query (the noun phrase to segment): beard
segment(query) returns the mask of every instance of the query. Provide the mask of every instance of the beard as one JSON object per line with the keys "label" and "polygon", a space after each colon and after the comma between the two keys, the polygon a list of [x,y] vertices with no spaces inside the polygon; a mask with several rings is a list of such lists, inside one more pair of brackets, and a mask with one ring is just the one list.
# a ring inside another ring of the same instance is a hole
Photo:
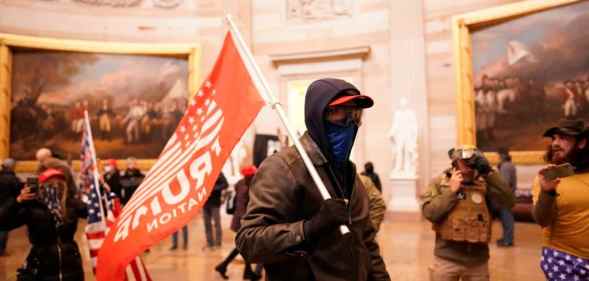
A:
{"label": "beard", "polygon": [[559,146],[554,147],[549,145],[544,156],[544,160],[549,163],[557,165],[565,163],[569,163],[575,167],[577,171],[585,170],[589,169],[589,147],[587,144],[583,149],[578,148],[577,143],[575,144],[568,153],[565,154],[563,150]]}
{"label": "beard", "polygon": [[545,157],[546,162],[557,165],[562,164],[567,162],[571,162],[573,155],[577,152],[577,148],[576,143],[567,154],[561,147],[549,145],[546,152]]}

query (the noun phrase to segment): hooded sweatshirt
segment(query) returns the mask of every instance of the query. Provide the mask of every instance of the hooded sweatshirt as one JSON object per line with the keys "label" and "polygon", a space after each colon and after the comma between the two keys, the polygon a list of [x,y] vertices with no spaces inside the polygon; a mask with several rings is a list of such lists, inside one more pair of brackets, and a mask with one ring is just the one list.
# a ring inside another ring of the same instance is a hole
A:
{"label": "hooded sweatshirt", "polygon": [[343,80],[332,78],[325,78],[314,82],[308,87],[305,100],[305,123],[309,134],[313,140],[319,147],[324,156],[328,159],[330,167],[332,181],[334,181],[334,185],[338,187],[339,195],[344,197],[349,198],[355,175],[351,170],[351,164],[348,160],[340,165],[336,165],[328,137],[324,119],[326,110],[330,102],[341,95],[350,95],[350,90],[356,94],[360,94],[359,90],[351,84]]}

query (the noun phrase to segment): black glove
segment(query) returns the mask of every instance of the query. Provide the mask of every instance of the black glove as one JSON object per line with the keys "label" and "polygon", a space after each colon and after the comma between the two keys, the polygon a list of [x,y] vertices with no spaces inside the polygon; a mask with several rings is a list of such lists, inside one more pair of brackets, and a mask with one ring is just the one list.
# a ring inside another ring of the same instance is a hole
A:
{"label": "black glove", "polygon": [[342,199],[329,199],[322,202],[322,204],[318,212],[308,220],[304,222],[304,227],[303,225],[306,240],[310,241],[330,230],[346,224],[349,222],[349,216],[346,202]]}
{"label": "black glove", "polygon": [[491,166],[488,160],[482,154],[478,154],[474,160],[474,166],[475,168],[480,174],[485,175],[489,174],[492,170]]}

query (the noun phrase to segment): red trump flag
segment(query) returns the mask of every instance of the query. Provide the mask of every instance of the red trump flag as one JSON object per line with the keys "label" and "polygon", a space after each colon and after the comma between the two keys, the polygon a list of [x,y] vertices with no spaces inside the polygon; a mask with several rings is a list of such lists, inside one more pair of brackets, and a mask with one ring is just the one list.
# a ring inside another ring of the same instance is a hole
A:
{"label": "red trump flag", "polygon": [[192,98],[184,115],[177,128],[146,177],[111,228],[98,255],[97,281],[123,281],[125,268],[134,258],[190,221],[201,209],[208,197],[216,179],[233,148],[254,119],[265,103],[255,88],[251,78],[229,32],[225,38],[223,46],[212,71],[203,83],[199,91]]}

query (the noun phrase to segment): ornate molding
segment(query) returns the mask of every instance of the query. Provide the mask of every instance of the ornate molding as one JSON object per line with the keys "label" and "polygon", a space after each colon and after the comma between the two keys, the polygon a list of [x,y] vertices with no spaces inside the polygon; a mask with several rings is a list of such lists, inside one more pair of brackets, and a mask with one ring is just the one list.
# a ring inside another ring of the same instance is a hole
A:
{"label": "ornate molding", "polygon": [[154,6],[161,8],[169,9],[174,8],[180,5],[184,0],[152,0]]}
{"label": "ornate molding", "polygon": [[353,0],[288,0],[287,5],[287,20],[300,21],[307,21],[331,19],[341,17],[348,17],[352,16],[352,10]]}
{"label": "ornate molding", "polygon": [[371,50],[370,46],[362,46],[358,47],[342,49],[338,49],[317,51],[299,52],[279,54],[273,54],[269,56],[274,65],[284,64],[309,60],[316,60],[329,58],[342,57],[358,57],[362,59],[366,57],[370,54]]}
{"label": "ornate molding", "polygon": [[[144,6],[144,0],[65,0],[65,2],[70,2],[103,7],[126,8]],[[168,9],[172,9],[177,7],[181,5],[185,0],[151,0],[151,6],[157,8]],[[36,0],[42,2],[58,2],[55,0]],[[149,4],[145,6],[150,6]]]}
{"label": "ornate molding", "polygon": [[85,4],[100,6],[125,7],[132,7],[137,6],[141,4],[142,0],[72,0],[73,2],[77,2]]}

